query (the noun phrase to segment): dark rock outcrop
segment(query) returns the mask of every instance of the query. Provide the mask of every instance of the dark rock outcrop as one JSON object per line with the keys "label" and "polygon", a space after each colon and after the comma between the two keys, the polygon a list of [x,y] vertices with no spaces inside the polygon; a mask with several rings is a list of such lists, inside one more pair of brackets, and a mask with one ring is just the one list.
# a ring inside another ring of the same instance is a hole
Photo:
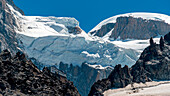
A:
{"label": "dark rock outcrop", "polygon": [[120,64],[118,65],[116,65],[114,69],[111,73],[107,79],[100,80],[93,84],[92,88],[91,86],[91,92],[90,90],[89,96],[103,96],[102,93],[107,90],[111,88],[121,88],[127,86],[127,85],[132,83],[132,77],[130,73],[130,68],[129,70],[128,66],[124,66],[122,69]]}
{"label": "dark rock outcrop", "polygon": [[110,30],[114,28],[110,37],[111,38],[118,39],[118,38],[123,40],[128,39],[148,39],[152,37],[155,37],[159,35],[164,35],[168,33],[170,29],[170,24],[163,22],[165,21],[148,20],[141,18],[135,18],[130,16],[128,17],[119,17],[116,19],[116,23],[109,23],[105,25],[103,25],[100,29],[93,32],[90,32],[90,34],[92,34],[96,36],[102,37],[109,32],[110,32]]}
{"label": "dark rock outcrop", "polygon": [[60,74],[55,74],[51,73],[49,69],[45,67],[43,70],[44,71],[40,71],[32,62],[27,60],[25,57],[25,55],[19,52],[14,56],[11,56],[10,52],[6,50],[0,54],[0,95],[7,96],[26,96],[30,95],[35,96],[74,96],[80,96],[80,95],[77,90],[74,86],[72,82],[68,81],[65,77],[58,75]]}
{"label": "dark rock outcrop", "polygon": [[67,26],[69,33],[76,35],[76,34],[80,34],[82,31],[83,30],[79,27],[71,27]]}
{"label": "dark rock outcrop", "polygon": [[109,23],[107,24],[102,26],[101,29],[97,30],[94,31],[89,34],[94,34],[94,36],[104,37],[102,36],[104,36],[114,28],[115,24],[116,23]]}
{"label": "dark rock outcrop", "polygon": [[154,80],[170,80],[170,48],[169,44],[170,32],[168,34],[164,36],[164,40],[162,36],[160,40],[160,44],[155,44],[152,38],[150,40],[150,46],[147,47],[142,53],[140,57],[135,64],[130,68],[128,68],[128,66],[123,67],[125,68],[121,68],[121,65],[117,65],[111,73],[107,79],[105,79],[98,81],[95,83],[93,85],[89,94],[89,96],[103,96],[103,92],[111,88],[122,88],[128,85],[129,84],[131,84],[133,88],[133,83],[138,83],[142,82],[143,83],[148,82]]}
{"label": "dark rock outcrop", "polygon": [[[143,69],[149,73],[147,76],[147,78],[151,78],[153,81],[153,79],[164,80],[170,80],[170,46],[166,44],[162,43],[164,44],[155,44],[154,46],[150,46],[145,49],[142,53],[139,59],[133,67],[132,65],[132,75],[133,73],[134,72],[136,72],[139,67],[143,68]],[[163,38],[161,38],[159,43],[164,42]],[[136,76],[134,76],[134,81],[136,80]],[[139,74],[134,73],[135,74],[137,75]],[[169,38],[169,37],[170,36],[166,37]],[[167,42],[166,40],[165,42]]]}

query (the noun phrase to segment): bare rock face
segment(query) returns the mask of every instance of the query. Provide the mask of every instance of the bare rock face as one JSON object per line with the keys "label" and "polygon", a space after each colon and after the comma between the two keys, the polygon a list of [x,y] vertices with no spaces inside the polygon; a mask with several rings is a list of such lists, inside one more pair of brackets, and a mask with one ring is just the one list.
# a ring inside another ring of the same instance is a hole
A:
{"label": "bare rock face", "polygon": [[73,35],[80,34],[82,31],[83,30],[79,27],[69,27],[68,25],[67,29],[68,27],[69,33],[75,34]]}
{"label": "bare rock face", "polygon": [[128,66],[123,67],[125,68],[121,68],[121,65],[117,65],[111,73],[108,78],[101,80],[100,80],[93,84],[93,85],[89,94],[89,96],[103,96],[103,92],[111,88],[121,88],[126,86],[131,83],[133,88],[133,82],[138,83],[142,82],[143,83],[148,82],[154,80],[170,80],[170,48],[169,44],[170,32],[164,36],[164,37],[165,38],[161,37],[160,42],[160,44],[155,44],[151,37],[150,42],[150,46],[147,47],[142,53],[140,57],[137,61],[135,65],[134,65],[130,68],[128,68]]}
{"label": "bare rock face", "polygon": [[103,69],[96,69],[89,66],[88,64],[84,63],[80,66],[74,66],[71,64],[72,65],[64,64],[62,62],[60,63],[60,67],[59,69],[65,73],[67,74],[67,78],[72,81],[73,81],[74,84],[77,88],[79,92],[82,96],[87,96],[93,83],[104,78],[107,78],[109,75],[112,69],[111,68]]}
{"label": "bare rock face", "polygon": [[114,27],[114,29],[110,37],[116,39],[120,36],[120,39],[124,39],[123,40],[128,38],[131,39],[148,39],[152,37],[156,37],[159,33],[159,35],[164,35],[168,33],[170,29],[170,25],[166,23],[163,21],[146,20],[141,18],[125,17],[118,17],[116,21],[116,23]]}
{"label": "bare rock face", "polygon": [[104,37],[102,36],[104,36],[114,28],[115,24],[116,23],[109,23],[107,24],[102,26],[101,29],[97,30],[98,31],[94,30],[96,31],[90,33],[90,34],[94,34],[94,36]]}
{"label": "bare rock face", "polygon": [[142,18],[126,17],[119,17],[116,19],[116,23],[109,23],[105,25],[103,25],[100,29],[89,33],[95,36],[103,37],[104,36],[113,29],[112,34],[111,33],[110,38],[117,39],[123,39],[121,40],[130,39],[148,39],[152,37],[155,37],[159,35],[164,35],[168,33],[170,29],[170,25],[166,23],[163,21],[147,20]]}
{"label": "bare rock face", "polygon": [[80,96],[80,95],[77,90],[74,86],[72,82],[69,81],[64,77],[58,74],[55,74],[51,73],[49,69],[45,67],[43,70],[44,71],[40,71],[32,62],[27,60],[25,57],[25,55],[19,52],[14,56],[11,56],[10,52],[6,50],[0,54],[0,95],[5,96],[29,96],[50,96]]}
{"label": "bare rock face", "polygon": [[19,11],[23,13],[24,14],[19,8],[15,6],[12,0],[0,0],[0,15],[1,13],[0,20],[0,46],[1,44],[0,49],[2,49],[0,50],[9,49],[9,51],[13,54],[17,52],[17,41],[15,37],[16,33],[15,34],[14,26],[17,27],[18,27],[17,22],[14,17],[14,15],[13,17],[7,5],[8,4],[14,5],[13,6],[14,8]]}

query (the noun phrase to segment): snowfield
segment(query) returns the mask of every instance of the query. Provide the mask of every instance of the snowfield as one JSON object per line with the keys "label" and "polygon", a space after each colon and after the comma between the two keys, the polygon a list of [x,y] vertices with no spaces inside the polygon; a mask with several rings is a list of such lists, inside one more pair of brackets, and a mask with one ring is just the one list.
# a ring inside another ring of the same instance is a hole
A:
{"label": "snowfield", "polygon": [[134,90],[133,91],[131,85],[126,86],[128,87],[117,89],[111,89],[107,91],[104,92],[104,96],[170,96],[170,81],[164,81],[156,82],[152,81],[154,82],[148,82],[145,84],[139,83],[141,84],[134,84],[134,85],[136,89]]}

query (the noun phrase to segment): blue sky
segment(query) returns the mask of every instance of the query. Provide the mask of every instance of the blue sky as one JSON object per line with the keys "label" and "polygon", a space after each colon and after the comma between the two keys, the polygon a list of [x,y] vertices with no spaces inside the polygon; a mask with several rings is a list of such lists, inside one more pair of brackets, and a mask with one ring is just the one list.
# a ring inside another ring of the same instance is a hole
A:
{"label": "blue sky", "polygon": [[19,7],[24,11],[26,15],[45,16],[67,17],[75,17],[80,23],[81,28],[87,32],[91,30],[94,27],[100,22],[103,20],[112,16],[124,13],[135,12],[150,12],[161,13],[165,14],[170,15],[170,0],[14,0],[15,4]]}

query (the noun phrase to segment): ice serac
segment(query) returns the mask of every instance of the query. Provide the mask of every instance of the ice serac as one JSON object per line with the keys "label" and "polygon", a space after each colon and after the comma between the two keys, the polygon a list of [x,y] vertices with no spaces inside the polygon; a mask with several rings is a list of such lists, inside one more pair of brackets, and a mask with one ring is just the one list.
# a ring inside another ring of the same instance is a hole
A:
{"label": "ice serac", "polygon": [[0,0],[0,50],[9,49],[9,52],[10,50],[12,54],[16,53],[17,49],[18,50],[17,48],[17,44],[16,33],[14,29],[18,27],[19,27],[18,22],[17,22],[15,17],[13,15],[10,9],[7,5],[7,3],[11,4],[15,9],[23,14],[24,14],[19,8],[15,6],[12,0]]}
{"label": "ice serac", "polygon": [[165,14],[149,13],[129,13],[125,14],[114,16],[105,20],[100,23],[93,29],[88,33],[94,36],[103,37],[108,33],[111,31],[111,33],[109,37],[111,39],[119,39],[123,40],[130,39],[148,39],[151,37],[155,37],[160,35],[164,35],[168,33],[170,29],[170,16],[164,15]]}

